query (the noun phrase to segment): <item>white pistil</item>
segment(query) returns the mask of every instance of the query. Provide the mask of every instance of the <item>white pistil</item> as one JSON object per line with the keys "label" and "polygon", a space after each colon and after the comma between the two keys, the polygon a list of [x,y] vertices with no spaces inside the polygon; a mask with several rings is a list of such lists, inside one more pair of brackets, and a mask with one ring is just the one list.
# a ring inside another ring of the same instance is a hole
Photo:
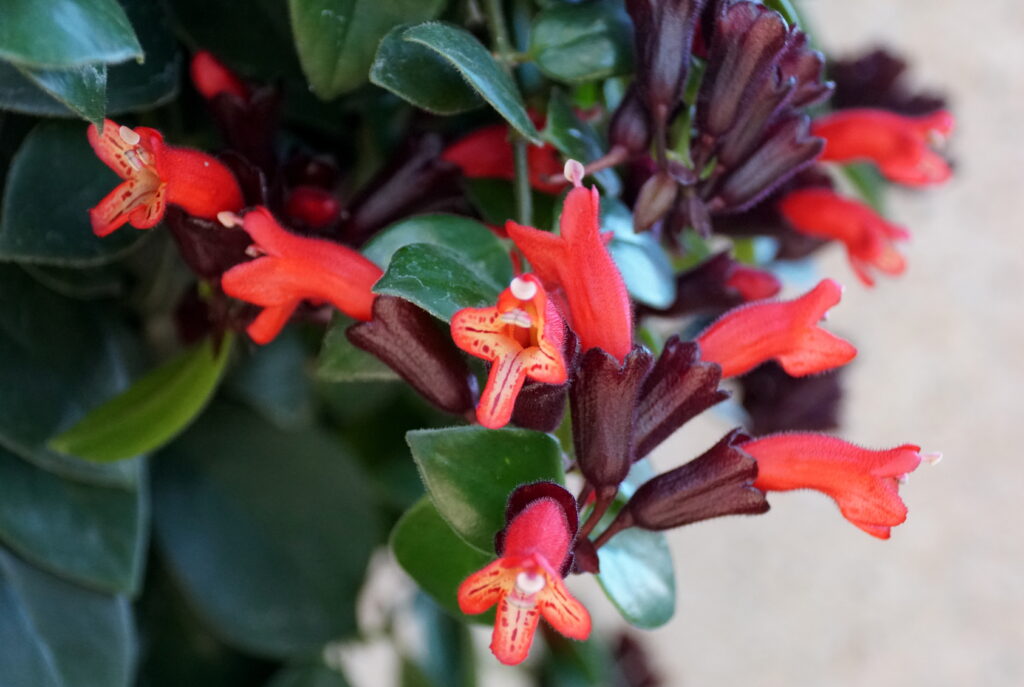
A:
{"label": "white pistil", "polygon": [[906,485],[909,481],[909,474],[904,474],[897,477],[897,481],[902,485]]}
{"label": "white pistil", "polygon": [[527,597],[532,596],[544,589],[547,583],[543,574],[536,574],[525,571],[518,573],[515,582],[516,591],[522,595]]}
{"label": "white pistil", "polygon": [[229,211],[221,211],[217,213],[217,219],[223,226],[228,228],[242,225],[244,220],[238,215]]}
{"label": "white pistil", "polygon": [[255,245],[251,245],[246,248],[245,253],[248,256],[252,258],[257,258],[265,255],[264,251]]}
{"label": "white pistil", "polygon": [[530,328],[533,323],[528,313],[521,309],[514,309],[509,311],[502,313],[499,318],[504,323],[524,328]]}
{"label": "white pistil", "polygon": [[515,277],[510,284],[510,289],[512,293],[518,300],[525,301],[532,299],[537,294],[537,286],[535,282],[521,277]]}
{"label": "white pistil", "polygon": [[928,464],[933,466],[937,464],[942,460],[943,456],[942,452],[931,452],[929,453],[924,453],[920,454],[922,461],[927,462]]}
{"label": "white pistil", "polygon": [[570,159],[565,163],[564,170],[564,174],[567,180],[571,182],[576,187],[580,187],[585,173],[585,168],[578,160]]}
{"label": "white pistil", "polygon": [[132,146],[137,145],[141,139],[140,135],[127,126],[121,125],[118,131],[120,138],[125,143]]}

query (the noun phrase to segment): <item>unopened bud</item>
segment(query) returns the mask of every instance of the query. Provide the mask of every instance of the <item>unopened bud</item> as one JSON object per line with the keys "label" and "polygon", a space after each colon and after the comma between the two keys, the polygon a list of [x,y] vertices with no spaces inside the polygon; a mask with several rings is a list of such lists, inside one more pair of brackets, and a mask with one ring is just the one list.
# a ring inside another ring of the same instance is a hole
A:
{"label": "unopened bud", "polygon": [[637,154],[645,152],[649,149],[652,136],[652,127],[650,115],[637,93],[636,88],[631,86],[629,90],[614,113],[609,126],[609,140],[612,146],[624,149],[631,154]]}
{"label": "unopened bud", "polygon": [[641,188],[634,209],[634,230],[639,233],[647,230],[657,222],[667,215],[675,202],[678,195],[678,185],[675,179],[664,171],[660,171],[647,180]]}

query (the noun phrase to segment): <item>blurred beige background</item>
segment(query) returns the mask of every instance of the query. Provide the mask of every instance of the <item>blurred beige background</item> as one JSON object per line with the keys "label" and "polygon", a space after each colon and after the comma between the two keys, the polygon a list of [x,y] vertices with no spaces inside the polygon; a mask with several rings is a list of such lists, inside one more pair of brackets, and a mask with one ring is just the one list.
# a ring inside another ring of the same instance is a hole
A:
{"label": "blurred beige background", "polygon": [[[911,515],[887,542],[874,539],[842,520],[831,500],[810,491],[773,495],[767,516],[713,521],[672,533],[680,602],[669,626],[644,636],[653,645],[667,685],[704,686],[1019,686],[1024,685],[1024,534],[1022,530],[1024,458],[1020,449],[1024,415],[1024,119],[1024,3],[1019,0],[803,0],[820,44],[840,56],[882,42],[911,59],[915,82],[947,91],[959,124],[950,148],[957,163],[957,178],[948,186],[921,193],[891,194],[887,215],[911,229],[915,240],[905,249],[910,267],[906,275],[867,291],[855,281],[840,248],[828,253],[822,271],[848,285],[842,304],[830,312],[831,329],[856,341],[861,353],[849,372],[844,437],[879,449],[909,441],[946,454],[940,466],[920,468],[901,491]],[[670,467],[706,448],[728,428],[725,419],[695,427],[689,426],[655,455],[661,467]]]}

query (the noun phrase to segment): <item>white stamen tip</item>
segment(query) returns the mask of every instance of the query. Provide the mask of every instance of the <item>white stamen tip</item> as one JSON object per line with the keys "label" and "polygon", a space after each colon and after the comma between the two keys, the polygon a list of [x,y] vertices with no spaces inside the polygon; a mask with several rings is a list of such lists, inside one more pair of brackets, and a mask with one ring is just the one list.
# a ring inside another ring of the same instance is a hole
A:
{"label": "white stamen tip", "polygon": [[904,474],[897,477],[897,481],[902,485],[908,484],[909,480],[909,476],[908,474]]}
{"label": "white stamen tip", "polygon": [[525,596],[531,596],[542,590],[546,585],[545,577],[541,574],[530,573],[525,571],[519,573],[516,578],[515,585],[518,592]]}
{"label": "white stamen tip", "polygon": [[931,452],[929,453],[922,453],[921,456],[922,460],[930,465],[937,465],[942,459],[944,455],[940,452]]}
{"label": "white stamen tip", "polygon": [[245,253],[248,256],[252,258],[257,258],[265,254],[257,245],[251,245],[246,248]]}
{"label": "white stamen tip", "polygon": [[217,213],[217,219],[224,227],[231,227],[243,225],[243,219],[238,215],[229,211],[221,211]]}
{"label": "white stamen tip", "polygon": [[584,167],[578,160],[570,159],[565,163],[564,170],[564,174],[567,180],[577,187],[581,186],[585,171]]}
{"label": "white stamen tip", "polygon": [[510,289],[512,293],[517,299],[525,301],[533,298],[537,292],[537,284],[531,280],[520,277],[515,277],[510,284]]}
{"label": "white stamen tip", "polygon": [[129,145],[137,145],[141,139],[140,135],[127,126],[121,125],[118,131],[119,135],[123,142]]}

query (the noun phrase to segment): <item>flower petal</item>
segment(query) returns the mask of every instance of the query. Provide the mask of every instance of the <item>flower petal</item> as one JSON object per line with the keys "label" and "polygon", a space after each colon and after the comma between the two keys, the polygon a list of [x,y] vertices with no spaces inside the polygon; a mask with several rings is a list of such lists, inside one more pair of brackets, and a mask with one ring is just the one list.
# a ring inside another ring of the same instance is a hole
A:
{"label": "flower petal", "polygon": [[[151,147],[162,145],[163,137],[158,131],[145,127],[139,127],[133,130],[126,127],[122,127],[112,120],[105,119],[102,134],[94,124],[88,127],[87,138],[97,156],[102,161],[123,179],[133,178],[144,165],[140,156],[140,147],[148,154],[152,155]],[[146,164],[152,164],[151,159]]]}
{"label": "flower petal", "polygon": [[451,335],[457,346],[464,351],[476,357],[486,360],[494,361],[500,356],[513,355],[522,348],[519,344],[505,334],[505,323],[501,321],[499,310],[495,307],[489,308],[464,308],[453,315],[451,322]]}
{"label": "flower petal", "polygon": [[493,429],[501,428],[510,421],[514,408],[516,398],[526,379],[526,369],[524,357],[520,353],[500,355],[492,364],[487,382],[477,407],[477,419],[481,425]]}
{"label": "flower petal", "polygon": [[490,646],[492,652],[498,660],[507,665],[515,665],[520,663],[527,657],[540,617],[540,610],[536,607],[534,598],[525,603],[517,597],[506,594],[499,603],[496,620]]}
{"label": "flower petal", "polygon": [[585,640],[590,636],[592,622],[589,613],[583,605],[568,592],[561,577],[557,574],[547,573],[547,586],[537,596],[538,607],[545,620],[557,631],[561,634],[572,639]]}
{"label": "flower petal", "polygon": [[101,237],[108,235],[129,221],[137,229],[147,229],[157,224],[163,217],[165,209],[165,190],[156,176],[148,172],[144,172],[123,182],[94,207],[89,212],[94,233]]}
{"label": "flower petal", "polygon": [[501,597],[514,587],[515,577],[515,571],[507,568],[503,559],[498,559],[482,569],[472,574],[460,584],[457,594],[457,598],[460,610],[464,613],[472,615],[483,613],[497,603]]}
{"label": "flower petal", "polygon": [[269,343],[278,335],[299,305],[300,300],[292,300],[279,305],[269,306],[260,313],[247,328],[247,332],[253,341],[261,345]]}

